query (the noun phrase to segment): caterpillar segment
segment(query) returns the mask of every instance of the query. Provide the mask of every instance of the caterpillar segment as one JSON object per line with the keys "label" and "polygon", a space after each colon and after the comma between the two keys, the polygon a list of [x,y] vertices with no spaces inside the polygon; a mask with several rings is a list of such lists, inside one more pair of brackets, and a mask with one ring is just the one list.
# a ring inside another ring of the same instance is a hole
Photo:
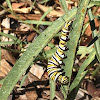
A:
{"label": "caterpillar segment", "polygon": [[[55,66],[59,66],[59,63],[57,62],[56,61],[53,57],[48,61],[48,65],[54,64]],[[47,67],[48,67],[48,66],[47,65]]]}
{"label": "caterpillar segment", "polygon": [[63,58],[59,57],[59,54],[58,56],[56,52],[53,56],[53,58],[55,58],[57,62],[61,65],[62,65],[63,61],[62,63],[62,59]]}
{"label": "caterpillar segment", "polygon": [[58,78],[58,81],[62,81],[60,83],[64,84],[68,83],[68,80],[69,78],[65,76],[60,75]]}
{"label": "caterpillar segment", "polygon": [[57,49],[56,53],[59,57],[63,59],[64,58],[66,57],[64,53],[63,52],[59,52]]}
{"label": "caterpillar segment", "polygon": [[63,70],[60,68],[52,68],[54,69],[50,69],[48,70],[50,78],[53,74],[55,75],[56,72],[61,72]]}
{"label": "caterpillar segment", "polygon": [[62,84],[68,84],[69,77],[68,79],[68,77],[64,75],[63,68],[62,70],[61,65],[65,65],[64,64],[62,60],[67,57],[64,52],[64,51],[68,50],[68,47],[65,46],[66,42],[70,40],[68,36],[69,34],[69,30],[72,22],[70,21],[69,23],[65,23],[63,30],[62,28],[62,33],[60,39],[59,45],[56,51],[53,55],[52,57],[48,62],[47,70],[48,74],[48,75],[52,80],[56,82],[60,82]]}
{"label": "caterpillar segment", "polygon": [[60,39],[62,41],[68,42],[67,41],[69,40],[68,35],[64,36],[62,35]]}
{"label": "caterpillar segment", "polygon": [[63,52],[69,49],[67,48],[69,47],[67,47],[63,44],[60,42],[59,47],[59,49],[63,51]]}

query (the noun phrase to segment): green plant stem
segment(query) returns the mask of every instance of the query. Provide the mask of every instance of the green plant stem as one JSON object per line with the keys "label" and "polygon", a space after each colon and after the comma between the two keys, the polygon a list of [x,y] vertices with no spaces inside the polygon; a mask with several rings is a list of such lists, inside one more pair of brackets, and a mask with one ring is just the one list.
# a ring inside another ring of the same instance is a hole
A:
{"label": "green plant stem", "polygon": [[[88,11],[89,21],[90,19],[90,24],[92,32],[93,39],[96,35],[97,37],[97,31],[95,26],[94,17],[90,8]],[[99,63],[100,61],[100,39],[99,39],[93,44],[95,45],[96,55],[98,59]]]}
{"label": "green plant stem", "polygon": [[53,100],[55,96],[55,82],[54,82],[50,79],[49,78],[50,82],[49,80],[50,88],[50,100]]}

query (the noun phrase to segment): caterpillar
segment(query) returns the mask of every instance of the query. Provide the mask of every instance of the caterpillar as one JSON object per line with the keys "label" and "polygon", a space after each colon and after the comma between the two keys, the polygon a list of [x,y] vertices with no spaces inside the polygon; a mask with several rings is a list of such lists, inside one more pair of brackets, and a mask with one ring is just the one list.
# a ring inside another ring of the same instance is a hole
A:
{"label": "caterpillar", "polygon": [[48,62],[47,70],[48,74],[48,75],[52,80],[56,82],[60,82],[62,84],[67,84],[68,82],[68,77],[64,75],[63,68],[62,70],[61,65],[65,65],[64,64],[62,60],[63,59],[67,57],[66,55],[65,57],[64,51],[68,50],[68,47],[65,46],[66,42],[70,40],[68,36],[69,36],[69,31],[72,21],[71,21],[67,23],[65,23],[65,24],[62,30],[62,31],[59,44],[57,50],[56,51]]}

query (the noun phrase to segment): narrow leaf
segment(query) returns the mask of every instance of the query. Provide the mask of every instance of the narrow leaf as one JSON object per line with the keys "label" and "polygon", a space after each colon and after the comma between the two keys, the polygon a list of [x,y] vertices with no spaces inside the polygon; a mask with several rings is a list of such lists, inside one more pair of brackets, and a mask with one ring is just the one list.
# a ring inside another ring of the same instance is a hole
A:
{"label": "narrow leaf", "polygon": [[11,1],[10,0],[6,0],[7,3],[9,8],[11,9],[9,10],[12,10]]}
{"label": "narrow leaf", "polygon": [[[81,0],[78,7],[77,14],[72,26],[72,30],[69,34],[70,40],[68,42],[67,47],[70,49],[66,52],[67,58],[68,59],[64,59],[65,66],[63,67],[65,72],[65,75],[69,77],[71,77],[72,71],[73,66],[74,62],[75,55],[77,46],[80,36],[83,24],[86,13],[87,8],[90,0]],[[65,90],[67,90],[66,88]]]}
{"label": "narrow leaf", "polygon": [[72,83],[70,87],[69,92],[71,92],[76,86],[77,88],[77,86],[82,78],[81,76],[84,71],[89,64],[93,61],[95,57],[95,53],[96,53],[94,49],[87,58],[82,64],[83,65],[81,65],[76,77]]}
{"label": "narrow leaf", "polygon": [[49,78],[50,82],[50,100],[53,100],[55,96],[55,82],[54,82],[50,79]]}
{"label": "narrow leaf", "polygon": [[63,9],[66,15],[68,13],[68,9],[66,4],[66,0],[59,0],[60,4]]}
{"label": "narrow leaf", "polygon": [[[90,8],[88,11],[89,21],[90,19],[90,24],[92,32],[92,34],[93,38],[97,36],[97,31],[95,26],[94,17]],[[96,55],[98,59],[99,63],[100,61],[100,39],[99,39],[93,44],[95,45]],[[99,32],[99,34],[100,34],[100,33]]]}

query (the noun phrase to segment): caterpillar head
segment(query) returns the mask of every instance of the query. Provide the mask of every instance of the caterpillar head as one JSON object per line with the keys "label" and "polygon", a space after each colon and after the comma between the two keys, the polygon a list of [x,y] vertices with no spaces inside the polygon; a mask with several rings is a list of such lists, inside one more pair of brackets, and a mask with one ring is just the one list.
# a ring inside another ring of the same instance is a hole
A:
{"label": "caterpillar head", "polygon": [[58,79],[58,81],[62,84],[68,84],[69,78],[66,76],[60,75]]}
{"label": "caterpillar head", "polygon": [[68,84],[69,78],[65,76],[63,76],[63,80],[60,82],[63,84]]}

